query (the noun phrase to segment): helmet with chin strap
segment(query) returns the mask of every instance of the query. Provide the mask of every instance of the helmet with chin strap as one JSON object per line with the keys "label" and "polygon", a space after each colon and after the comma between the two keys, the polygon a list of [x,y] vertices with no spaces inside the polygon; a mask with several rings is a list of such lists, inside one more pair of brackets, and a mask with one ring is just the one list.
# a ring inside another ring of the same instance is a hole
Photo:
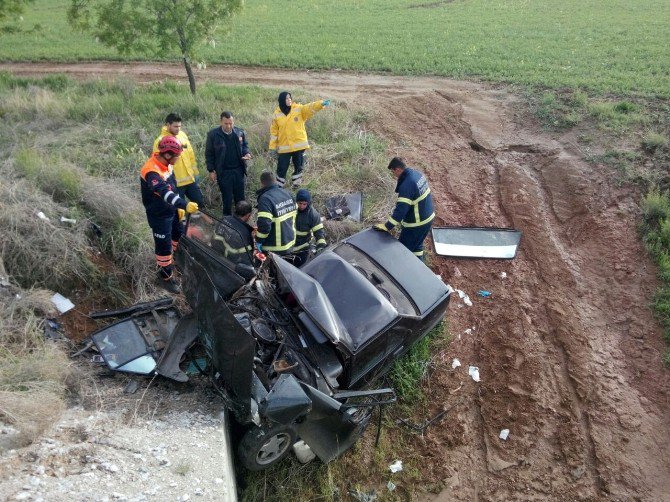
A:
{"label": "helmet with chin strap", "polygon": [[173,155],[180,155],[183,150],[183,146],[177,138],[173,136],[164,136],[160,141],[158,145],[158,149],[159,153],[170,153]]}

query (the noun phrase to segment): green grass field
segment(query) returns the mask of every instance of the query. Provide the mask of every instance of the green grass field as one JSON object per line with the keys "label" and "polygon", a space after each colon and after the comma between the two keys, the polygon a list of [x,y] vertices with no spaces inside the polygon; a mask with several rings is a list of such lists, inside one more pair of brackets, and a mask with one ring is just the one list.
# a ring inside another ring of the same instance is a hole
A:
{"label": "green grass field", "polygon": [[[215,47],[207,47],[204,54],[205,62],[309,68],[335,68],[366,71],[386,71],[405,74],[434,74],[460,78],[474,77],[495,81],[554,88],[581,87],[592,92],[670,97],[670,29],[670,0],[500,0],[463,0],[430,2],[426,0],[342,0],[338,2],[323,0],[247,0],[243,13],[234,17],[231,34],[219,36]],[[27,32],[0,37],[0,60],[61,60],[120,59],[115,52],[98,44],[89,36],[73,33],[66,21],[67,0],[36,0],[19,24]]]}

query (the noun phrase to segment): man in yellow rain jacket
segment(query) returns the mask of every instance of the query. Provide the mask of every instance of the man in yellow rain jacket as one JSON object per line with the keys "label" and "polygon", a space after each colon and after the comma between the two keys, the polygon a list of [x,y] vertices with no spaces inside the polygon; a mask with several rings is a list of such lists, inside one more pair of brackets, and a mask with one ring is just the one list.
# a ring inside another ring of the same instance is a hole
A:
{"label": "man in yellow rain jacket", "polygon": [[200,208],[204,206],[202,193],[198,185],[199,173],[195,153],[187,136],[182,129],[182,118],[175,113],[171,113],[166,116],[165,123],[160,134],[156,139],[153,146],[153,152],[158,154],[158,145],[161,139],[166,136],[175,136],[183,146],[183,152],[174,166],[174,174],[176,181],[176,191],[181,198],[185,197],[189,200],[197,203]]}
{"label": "man in yellow rain jacket", "polygon": [[306,104],[294,103],[289,92],[283,91],[278,98],[279,106],[275,109],[270,130],[269,150],[277,152],[277,184],[282,188],[286,182],[286,177],[290,162],[293,161],[294,171],[292,178],[293,186],[301,186],[304,161],[304,151],[310,148],[305,127],[305,123],[317,112],[330,105],[330,100],[321,100]]}

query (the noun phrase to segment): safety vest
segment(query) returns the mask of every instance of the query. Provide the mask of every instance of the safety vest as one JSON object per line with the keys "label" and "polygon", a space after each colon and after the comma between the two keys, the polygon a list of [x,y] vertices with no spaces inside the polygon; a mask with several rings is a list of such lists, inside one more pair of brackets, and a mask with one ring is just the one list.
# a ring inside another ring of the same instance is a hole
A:
{"label": "safety vest", "polygon": [[[153,216],[162,217],[168,217],[175,214],[175,208],[181,208],[185,207],[185,201],[178,196],[174,191],[176,184],[173,173],[172,166],[168,164],[167,166],[158,161],[156,153],[145,162],[140,171],[140,180],[142,201],[147,213]],[[159,176],[149,176],[150,172]]]}
{"label": "safety vest", "polygon": [[386,228],[391,229],[399,224],[404,228],[410,228],[422,226],[431,222],[435,216],[432,198],[428,183],[424,175],[418,171],[407,167],[400,176],[395,190],[398,194],[398,198],[393,212],[386,223]]}
{"label": "safety vest", "polygon": [[[196,178],[199,174],[195,153],[187,136],[182,130],[175,136],[182,145],[184,150],[177,161],[174,165],[174,172],[176,183],[178,187],[184,186],[195,182]],[[172,134],[168,131],[167,126],[163,126],[160,134],[154,142],[153,149],[153,153],[158,153],[158,145],[161,139],[166,136]]]}
{"label": "safety vest", "polygon": [[258,205],[256,242],[262,245],[263,251],[268,251],[284,253],[290,250],[295,245],[295,222],[297,207],[292,195],[275,184],[257,191]]}
{"label": "safety vest", "polygon": [[304,105],[294,102],[288,115],[284,114],[279,107],[275,109],[271,126],[269,148],[271,150],[276,150],[279,154],[305,150],[310,148],[305,127],[305,122],[311,118],[315,113],[323,109],[322,101],[316,101]]}

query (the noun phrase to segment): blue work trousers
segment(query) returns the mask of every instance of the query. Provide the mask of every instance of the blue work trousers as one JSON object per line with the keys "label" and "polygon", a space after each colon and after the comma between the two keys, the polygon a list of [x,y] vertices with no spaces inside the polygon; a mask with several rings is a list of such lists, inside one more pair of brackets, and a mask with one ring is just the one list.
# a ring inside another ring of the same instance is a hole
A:
{"label": "blue work trousers", "polygon": [[430,231],[432,225],[432,221],[426,224],[416,227],[403,227],[399,237],[399,241],[419,258],[423,261],[425,261],[424,252],[424,241]]}
{"label": "blue work trousers", "polygon": [[183,232],[183,225],[179,221],[175,210],[174,216],[168,217],[158,217],[147,215],[148,223],[152,230],[154,240],[156,260],[159,267],[160,274],[165,278],[171,277],[173,269],[173,251],[175,250]]}

